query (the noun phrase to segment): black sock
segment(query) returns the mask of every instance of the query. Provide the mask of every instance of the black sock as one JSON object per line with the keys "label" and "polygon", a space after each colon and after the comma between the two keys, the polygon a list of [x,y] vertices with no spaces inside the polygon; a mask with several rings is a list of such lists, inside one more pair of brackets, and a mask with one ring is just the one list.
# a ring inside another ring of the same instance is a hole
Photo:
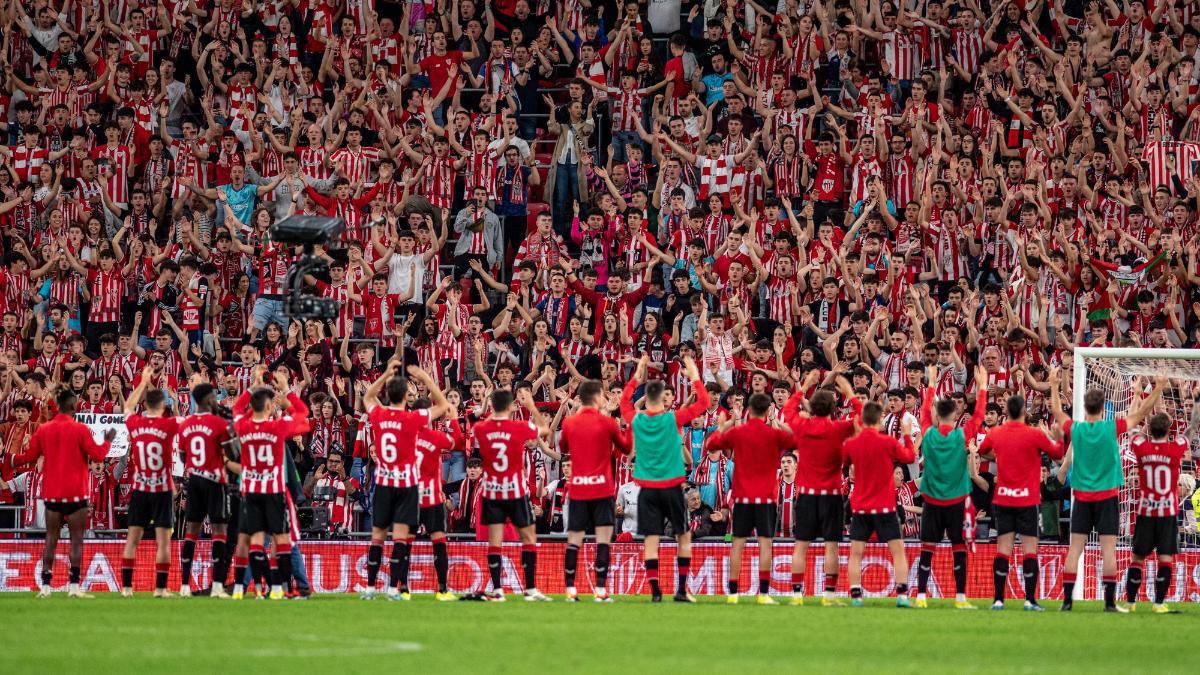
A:
{"label": "black sock", "polygon": [[953,568],[956,594],[965,594],[967,582],[967,551],[953,551]]}
{"label": "black sock", "polygon": [[191,586],[191,572],[196,545],[196,539],[185,539],[182,546],[180,556],[181,584],[187,586]]}
{"label": "black sock", "polygon": [[759,576],[759,594],[764,595],[769,594],[770,590],[770,571],[760,571]]}
{"label": "black sock", "polygon": [[79,566],[71,566],[69,569],[69,583],[78,584],[81,578],[81,570]]}
{"label": "black sock", "polygon": [[735,596],[738,594],[739,586],[739,581],[731,579],[727,583],[728,595]]}
{"label": "black sock", "polygon": [[1009,568],[1009,558],[1001,556],[996,556],[993,561],[994,591],[994,600],[999,602],[1004,600]]}
{"label": "black sock", "polygon": [[536,572],[537,552],[535,547],[531,545],[527,548],[523,545],[521,557],[524,572],[525,590],[536,589]]}
{"label": "black sock", "polygon": [[897,583],[896,588],[897,596],[904,596],[908,595],[909,591],[909,587],[907,583]]}
{"label": "black sock", "polygon": [[269,571],[267,558],[263,550],[251,550],[249,557],[250,566],[255,581],[261,591],[266,582]]}
{"label": "black sock", "polygon": [[1168,563],[1160,563],[1157,568],[1155,583],[1155,604],[1164,604],[1172,579],[1172,565]]}
{"label": "black sock", "polygon": [[502,558],[499,547],[489,547],[487,558],[489,570],[493,591],[502,591]]}
{"label": "black sock", "polygon": [[47,587],[50,585],[52,578],[52,572],[46,571],[41,572],[41,581],[43,587]]}
{"label": "black sock", "polygon": [[1076,584],[1077,576],[1075,572],[1064,572],[1063,577],[1063,600],[1062,605],[1063,609],[1071,609],[1073,606],[1074,592],[1074,588]]}
{"label": "black sock", "polygon": [[595,585],[598,587],[606,587],[610,560],[610,545],[606,543],[596,544],[596,556],[594,566],[596,578]]}
{"label": "black sock", "polygon": [[659,561],[655,559],[644,561],[648,581],[652,592],[652,596],[661,597],[661,589],[659,577]]}
{"label": "black sock", "polygon": [[233,560],[234,576],[233,583],[236,585],[242,585],[244,582],[245,574],[248,563],[248,557],[244,558],[239,558],[235,557]]}
{"label": "black sock", "polygon": [[861,599],[863,594],[862,588],[858,586],[854,586],[850,588],[850,597],[856,599]]}
{"label": "black sock", "polygon": [[134,563],[133,559],[122,558],[121,577],[121,585],[122,589],[128,588],[133,589]]}
{"label": "black sock", "polygon": [[446,541],[442,540],[433,542],[434,564],[438,587],[438,592],[443,593],[447,592],[448,574],[448,553]]}
{"label": "black sock", "polygon": [[1105,576],[1103,579],[1103,588],[1105,607],[1114,607],[1116,598],[1116,577],[1115,576]]}
{"label": "black sock", "polygon": [[155,590],[165,590],[166,588],[169,574],[169,563],[155,563]]}
{"label": "black sock", "polygon": [[565,550],[564,561],[564,579],[566,587],[574,587],[575,585],[579,550],[579,546],[575,544],[568,544]]}
{"label": "black sock", "polygon": [[224,584],[227,576],[229,559],[226,556],[226,541],[223,539],[213,539],[211,548],[212,570],[212,581]]}
{"label": "black sock", "polygon": [[370,546],[368,553],[367,570],[367,586],[372,590],[376,588],[378,575],[382,559],[382,543],[373,543]]}
{"label": "black sock", "polygon": [[1037,588],[1039,572],[1039,567],[1038,562],[1035,556],[1027,556],[1023,559],[1022,568],[1022,572],[1024,583],[1025,595],[1027,602],[1036,603],[1037,599]]}
{"label": "black sock", "polygon": [[1126,600],[1130,603],[1135,603],[1138,598],[1143,580],[1143,567],[1139,565],[1132,565],[1127,569],[1126,588]]}
{"label": "black sock", "polygon": [[394,540],[389,559],[389,590],[399,587],[401,585],[403,549],[405,545],[403,541]]}
{"label": "black sock", "polygon": [[402,542],[400,562],[400,589],[405,592],[409,591],[408,586],[412,546],[415,540],[415,538]]}
{"label": "black sock", "polygon": [[918,563],[918,593],[922,594],[927,593],[928,583],[931,573],[933,555],[933,551],[921,550]]}
{"label": "black sock", "polygon": [[676,595],[685,595],[688,591],[688,579],[690,575],[690,565],[691,557],[686,557],[678,556],[677,561],[678,579],[677,577]]}
{"label": "black sock", "polygon": [[276,556],[276,562],[278,573],[278,578],[280,585],[284,586],[285,590],[291,591],[292,571],[292,559],[290,547],[285,551],[278,552]]}

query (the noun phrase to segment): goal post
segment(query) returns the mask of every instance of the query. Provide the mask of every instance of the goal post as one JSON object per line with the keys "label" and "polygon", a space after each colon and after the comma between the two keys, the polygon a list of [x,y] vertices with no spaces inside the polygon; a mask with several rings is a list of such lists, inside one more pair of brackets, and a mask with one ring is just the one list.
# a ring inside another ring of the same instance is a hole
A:
{"label": "goal post", "polygon": [[[1071,385],[1072,418],[1078,422],[1084,419],[1084,396],[1089,389],[1097,388],[1105,392],[1105,416],[1111,418],[1129,413],[1132,403],[1148,394],[1154,378],[1165,374],[1170,380],[1170,385],[1164,390],[1159,409],[1172,417],[1172,434],[1184,436],[1194,451],[1196,431],[1200,418],[1195,400],[1200,391],[1200,350],[1182,349],[1076,347],[1073,354]],[[1127,479],[1119,492],[1120,524],[1118,541],[1124,545],[1130,543],[1137,486],[1136,459],[1129,450],[1130,440],[1128,433],[1119,440],[1123,470]],[[1083,597],[1086,567],[1095,568],[1099,563],[1099,550],[1095,547],[1096,537],[1092,536],[1076,571],[1079,580],[1074,593],[1076,600]]]}

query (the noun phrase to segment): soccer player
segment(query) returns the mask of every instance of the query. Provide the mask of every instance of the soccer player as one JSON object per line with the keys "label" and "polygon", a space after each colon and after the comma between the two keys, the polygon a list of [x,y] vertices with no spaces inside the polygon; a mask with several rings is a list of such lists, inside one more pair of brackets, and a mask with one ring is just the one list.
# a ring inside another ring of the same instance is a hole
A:
{"label": "soccer player", "polygon": [[[923,458],[923,470],[920,480],[920,489],[924,502],[921,517],[921,551],[918,566],[918,592],[916,603],[917,608],[927,608],[927,590],[936,546],[945,538],[951,542],[955,590],[955,608],[968,610],[977,608],[966,600],[967,556],[964,534],[965,503],[972,489],[972,466],[967,439],[974,439],[986,414],[988,381],[986,369],[980,366],[975,369],[976,396],[974,413],[965,425],[959,428],[956,423],[956,403],[951,397],[936,399],[934,383],[938,382],[937,366],[929,366],[928,375],[929,386],[925,391],[920,422],[925,431],[920,445]],[[932,424],[931,409],[936,415],[936,425]]]}
{"label": "soccer player", "polygon": [[89,598],[93,596],[80,590],[82,543],[88,520],[89,461],[103,461],[108,453],[115,430],[106,430],[103,443],[96,443],[89,428],[74,419],[78,398],[67,388],[56,395],[57,416],[34,431],[26,451],[12,458],[13,467],[33,463],[43,458],[41,493],[45,509],[46,532],[42,558],[41,587],[37,597],[48,598],[51,594],[51,583],[56,549],[62,527],[66,524],[70,538],[68,597]]}
{"label": "soccer player", "polygon": [[[705,411],[711,400],[692,357],[684,357],[684,374],[691,383],[696,400],[673,411],[666,409],[663,399],[665,389],[664,380],[646,380],[649,356],[642,355],[633,378],[624,387],[621,400],[622,418],[632,427],[634,448],[636,455],[633,477],[641,488],[638,495],[638,532],[644,536],[644,562],[652,593],[652,602],[661,602],[662,596],[659,580],[659,542],[668,521],[677,536],[677,570],[678,580],[674,597],[675,602],[696,602],[687,587],[691,556],[691,534],[687,521],[687,510],[682,486],[685,480],[684,447],[680,429]],[[640,412],[635,409],[632,396],[644,381],[645,406]]]}
{"label": "soccer player", "polygon": [[[286,375],[280,371],[274,372],[272,389],[263,385],[264,366],[254,371],[251,390],[242,393],[234,403],[235,422],[234,430],[241,442],[241,466],[242,512],[238,522],[241,530],[250,536],[249,561],[256,578],[270,578],[270,600],[284,599],[281,579],[290,579],[292,566],[290,534],[286,519],[285,441],[290,437],[307,433],[310,428],[308,408],[298,394],[290,390]],[[273,539],[277,568],[269,568],[265,548],[267,534]],[[244,595],[243,577],[236,575],[232,598],[239,601]],[[287,411],[282,416],[276,417],[276,411]],[[286,393],[284,403],[278,402]]]}
{"label": "soccer player", "polygon": [[980,457],[996,462],[995,496],[993,500],[993,514],[997,531],[997,552],[993,561],[994,591],[993,610],[1003,610],[1005,591],[1009,570],[1009,558],[1013,552],[1015,535],[1021,535],[1022,568],[1026,600],[1024,606],[1026,611],[1045,611],[1037,602],[1038,564],[1037,556],[1038,536],[1038,508],[1040,503],[1041,461],[1042,453],[1053,459],[1060,459],[1064,453],[1062,445],[1052,440],[1045,431],[1029,426],[1025,421],[1025,398],[1014,394],[1005,401],[1008,421],[992,429],[979,448]]}
{"label": "soccer player", "polygon": [[210,596],[218,598],[229,597],[223,588],[229,565],[227,551],[227,524],[229,519],[228,502],[226,495],[225,445],[231,440],[230,422],[216,413],[220,409],[213,387],[206,383],[197,383],[192,388],[192,397],[198,412],[185,418],[180,425],[177,436],[178,447],[184,456],[187,485],[186,531],[180,557],[181,569],[180,595],[185,598],[191,595],[191,570],[197,540],[206,517],[211,525],[212,590]]}
{"label": "soccer player", "polygon": [[567,542],[564,560],[564,572],[567,600],[572,603],[578,601],[575,583],[578,555],[586,530],[594,529],[596,544],[594,598],[596,602],[612,602],[606,587],[612,534],[615,523],[615,505],[616,485],[613,474],[614,458],[629,453],[631,447],[628,438],[614,418],[601,411],[603,384],[597,380],[585,380],[578,388],[580,410],[563,420],[560,438],[560,452],[571,460],[572,472],[568,485]]}
{"label": "soccer player", "polygon": [[[387,596],[389,600],[409,600],[411,596],[406,586],[401,586],[402,571],[408,564],[409,552],[408,535],[419,526],[419,502],[417,440],[420,429],[445,413],[449,407],[438,385],[426,372],[415,366],[410,366],[407,372],[428,388],[433,404],[429,409],[409,410],[405,407],[409,381],[401,375],[402,361],[393,357],[384,371],[368,388],[364,396],[364,404],[374,436],[373,458],[376,464],[374,475],[375,488],[373,500],[372,535],[367,564],[367,588],[360,594],[363,599],[373,599],[381,560],[384,538],[390,529],[393,543],[389,564],[389,581]],[[388,404],[382,404],[379,395],[386,384]]]}
{"label": "soccer player", "polygon": [[522,565],[524,569],[526,601],[551,601],[535,587],[537,554],[535,525],[525,472],[525,448],[528,443],[549,434],[543,417],[536,407],[529,388],[519,388],[515,400],[529,412],[530,421],[513,419],[513,391],[497,390],[491,394],[492,416],[477,423],[471,430],[478,443],[485,474],[480,515],[488,530],[488,565],[493,591],[485,597],[493,601],[504,601],[502,577],[502,544],[505,524],[510,521],[518,530],[522,547]]}
{"label": "soccer player", "polygon": [[[133,580],[136,551],[146,528],[154,527],[156,546],[154,598],[170,597],[167,586],[170,559],[170,539],[173,527],[173,502],[172,453],[179,424],[177,418],[168,414],[164,391],[149,386],[155,375],[153,368],[148,366],[124,404],[125,422],[129,440],[129,467],[132,472],[132,495],[129,503],[127,536],[122,557],[121,574],[122,596],[133,597]],[[145,397],[145,412],[135,413]]]}
{"label": "soccer player", "polygon": [[777,521],[778,469],[782,453],[795,446],[792,433],[768,424],[766,420],[772,404],[770,397],[756,392],[748,401],[749,420],[710,436],[706,444],[708,450],[729,451],[734,459],[731,493],[733,503],[732,522],[732,546],[729,559],[728,604],[737,604],[742,555],[748,537],[756,534],[759,547],[758,604],[777,605],[769,594],[773,539]]}
{"label": "soccer player", "polygon": [[851,519],[850,530],[851,549],[848,566],[851,599],[854,606],[862,606],[861,567],[866,543],[872,533],[876,534],[879,541],[886,542],[892,557],[898,607],[908,607],[908,566],[898,518],[895,509],[894,469],[898,465],[912,464],[916,460],[911,433],[911,421],[906,417],[901,421],[903,443],[881,432],[882,406],[873,401],[863,406],[862,417],[863,429],[844,444],[845,465],[853,468],[854,483],[850,496]]}
{"label": "soccer player", "polygon": [[1102,576],[1104,592],[1104,611],[1126,613],[1126,608],[1116,605],[1116,541],[1119,529],[1120,510],[1118,491],[1124,482],[1119,437],[1141,423],[1161,397],[1167,378],[1159,375],[1150,395],[1124,417],[1108,418],[1105,414],[1105,393],[1099,389],[1090,389],[1084,393],[1084,419],[1075,423],[1064,413],[1059,388],[1060,373],[1056,367],[1049,376],[1051,411],[1071,449],[1063,464],[1070,468],[1069,481],[1072,491],[1070,542],[1063,575],[1063,612],[1072,610],[1077,567],[1091,531],[1096,531],[1099,536],[1102,559]]}
{"label": "soccer player", "polygon": [[1127,572],[1126,587],[1127,600],[1132,611],[1135,607],[1143,578],[1143,562],[1153,552],[1157,553],[1158,561],[1154,591],[1153,612],[1158,613],[1170,613],[1164,602],[1171,582],[1173,557],[1178,549],[1178,536],[1176,487],[1179,480],[1182,459],[1189,451],[1189,444],[1182,435],[1170,439],[1171,419],[1166,413],[1159,413],[1150,417],[1147,423],[1148,437],[1142,436],[1133,440],[1130,447],[1137,459],[1138,475],[1138,499],[1132,546],[1131,562]]}
{"label": "soccer player", "polygon": [[862,402],[855,396],[850,384],[842,375],[836,378],[837,389],[851,408],[851,419],[832,420],[837,402],[833,392],[826,389],[817,390],[808,402],[808,412],[798,412],[805,391],[816,384],[817,370],[812,370],[803,385],[784,405],[783,419],[793,432],[797,451],[797,485],[799,493],[795,502],[795,542],[792,567],[793,606],[803,605],[807,552],[813,541],[819,537],[825,541],[825,580],[822,606],[843,606],[835,596],[839,565],[839,546],[843,531],[842,472],[844,441],[855,433],[857,420],[861,419]]}
{"label": "soccer player", "polygon": [[[444,432],[428,427],[420,427],[416,447],[419,460],[419,517],[420,525],[430,537],[434,555],[434,565],[437,583],[436,601],[454,601],[459,598],[448,590],[448,550],[446,538],[448,524],[443,487],[442,452],[451,450],[455,444],[455,438]],[[414,404],[414,409],[428,409],[431,405],[429,398],[421,397]],[[401,585],[407,585],[407,565],[401,575]],[[414,533],[409,533],[410,553]]]}

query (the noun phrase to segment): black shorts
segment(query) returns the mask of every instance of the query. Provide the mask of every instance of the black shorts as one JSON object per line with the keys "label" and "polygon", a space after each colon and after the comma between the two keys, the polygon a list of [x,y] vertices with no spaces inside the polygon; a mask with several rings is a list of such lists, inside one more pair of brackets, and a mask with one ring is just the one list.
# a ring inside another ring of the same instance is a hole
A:
{"label": "black shorts", "polygon": [[772,538],[776,528],[778,515],[776,503],[734,503],[732,514],[732,536],[740,538],[750,537],[752,534],[761,537]]}
{"label": "black shorts", "polygon": [[994,505],[994,512],[995,525],[998,535],[1014,533],[1024,536],[1035,537],[1039,536],[1038,523],[1038,506],[1034,505],[1021,507]]}
{"label": "black shorts", "polygon": [[1114,496],[1100,501],[1087,501],[1073,500],[1071,504],[1070,529],[1071,534],[1089,534],[1094,530],[1100,535],[1117,535],[1119,530],[1119,510],[1118,497]]}
{"label": "black shorts", "polygon": [[273,494],[251,494],[243,495],[242,500],[240,522],[240,531],[250,535],[262,532],[274,535],[288,533],[285,496],[281,493]]}
{"label": "black shorts", "polygon": [[956,504],[940,505],[925,503],[921,515],[921,521],[920,540],[925,543],[940,543],[944,538],[949,539],[951,544],[964,544],[963,524],[965,517],[965,502],[961,501]]}
{"label": "black shorts", "polygon": [[63,502],[45,501],[44,508],[48,511],[53,511],[62,514],[64,517],[69,516],[81,509],[86,509],[89,505],[87,500],[75,500]]}
{"label": "black shorts", "polygon": [[582,500],[569,500],[567,510],[567,532],[582,532],[599,527],[612,527],[615,523],[615,512],[614,497]]}
{"label": "black shorts", "polygon": [[421,507],[419,510],[419,526],[424,528],[425,533],[428,535],[435,533],[445,533],[448,531],[447,522],[447,516],[444,504],[438,504],[430,507]]}
{"label": "black shorts", "polygon": [[1178,524],[1175,516],[1137,516],[1134,526],[1134,532],[1132,542],[1132,551],[1135,556],[1146,557],[1153,551],[1159,555],[1174,555],[1178,553],[1179,544]]}
{"label": "black shorts", "polygon": [[795,520],[794,535],[796,540],[810,542],[820,538],[827,542],[838,542],[842,541],[843,525],[843,501],[840,494],[799,494],[795,500]]}
{"label": "black shorts", "polygon": [[686,502],[682,486],[661,488],[643,487],[638,493],[638,533],[642,535],[663,535],[665,531],[664,525],[669,522],[673,533],[688,533]]}
{"label": "black shorts", "polygon": [[482,498],[481,503],[481,515],[482,521],[485,525],[504,524],[510,521],[518,530],[535,524],[529,497],[521,497],[510,499],[494,499]]}
{"label": "black shorts", "polygon": [[226,486],[210,479],[197,475],[193,475],[188,478],[186,492],[187,502],[185,519],[189,523],[202,523],[207,516],[210,524],[224,524],[228,522],[230,513]]}
{"label": "black shorts", "polygon": [[169,529],[173,527],[173,496],[171,492],[147,492],[134,490],[129,503],[127,523],[128,527],[155,528],[165,528]]}
{"label": "black shorts", "polygon": [[849,531],[851,541],[867,541],[874,532],[879,542],[887,542],[901,538],[900,520],[895,512],[886,513],[852,513]]}
{"label": "black shorts", "polygon": [[375,485],[372,510],[372,527],[379,529],[388,529],[394,524],[403,524],[408,526],[411,530],[415,530],[419,523],[419,488],[415,486],[409,487],[392,487],[380,485]]}

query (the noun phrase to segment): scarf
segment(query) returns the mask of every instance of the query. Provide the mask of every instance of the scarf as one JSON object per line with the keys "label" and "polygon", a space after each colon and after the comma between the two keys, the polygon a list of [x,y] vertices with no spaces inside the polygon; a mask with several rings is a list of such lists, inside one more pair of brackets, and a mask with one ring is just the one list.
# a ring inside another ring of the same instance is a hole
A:
{"label": "scarf", "polygon": [[712,460],[706,452],[697,465],[694,475],[694,482],[698,485],[713,485],[716,491],[713,506],[714,510],[727,505],[729,487],[728,482],[728,458],[723,452],[717,460]]}
{"label": "scarf", "polygon": [[514,204],[524,204],[526,200],[523,171],[521,166],[511,167],[506,164],[501,170],[496,173],[495,183],[493,192],[497,195],[501,203]]}

